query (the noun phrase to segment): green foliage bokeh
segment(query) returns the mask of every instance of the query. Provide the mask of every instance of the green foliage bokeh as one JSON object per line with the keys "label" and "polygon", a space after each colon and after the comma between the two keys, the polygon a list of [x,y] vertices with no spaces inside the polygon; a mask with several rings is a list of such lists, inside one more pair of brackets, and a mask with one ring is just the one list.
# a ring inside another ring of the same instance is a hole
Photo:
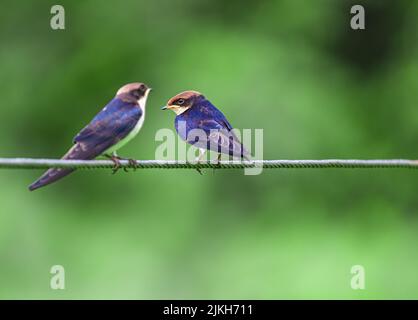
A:
{"label": "green foliage bokeh", "polygon": [[[97,1],[59,1],[66,9],[66,30],[53,31],[50,27],[50,9],[54,1],[30,1],[0,3],[0,66],[1,122],[0,133],[1,157],[59,157],[70,147],[73,136],[109,101],[120,86],[128,82],[142,81],[154,88],[147,105],[147,119],[138,137],[120,151],[120,155],[152,160],[158,143],[153,138],[159,128],[173,128],[174,115],[159,109],[170,97],[183,90],[192,89],[202,92],[225,113],[236,128],[264,128],[264,155],[266,159],[377,158],[418,158],[418,110],[416,106],[418,81],[417,3],[412,1],[227,1],[219,0]],[[191,170],[139,170],[134,173],[112,175],[106,170],[80,171],[47,188],[30,193],[26,186],[40,175],[40,170],[0,170],[0,298],[123,298],[134,299],[265,298],[418,298],[418,218],[418,173],[411,170],[344,170],[340,169],[302,170],[269,170],[258,176],[244,176],[241,170],[208,171],[202,176]],[[366,30],[354,31],[350,28],[350,6],[362,3],[366,9]],[[66,269],[66,290],[56,291],[49,288],[50,268],[58,263]],[[366,268],[366,291],[350,289],[350,268],[358,263]]]}

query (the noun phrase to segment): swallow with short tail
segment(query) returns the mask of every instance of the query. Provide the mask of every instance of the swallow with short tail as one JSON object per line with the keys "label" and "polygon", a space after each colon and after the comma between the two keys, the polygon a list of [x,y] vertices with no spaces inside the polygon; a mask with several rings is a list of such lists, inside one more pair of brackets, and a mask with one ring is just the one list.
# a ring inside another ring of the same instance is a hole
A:
{"label": "swallow with short tail", "polygon": [[[145,108],[148,95],[151,89],[143,83],[131,83],[125,85],[118,90],[115,97],[98,113],[88,125],[77,134],[73,142],[74,144],[70,150],[61,158],[67,160],[91,160],[101,155],[111,158],[115,163],[115,169],[119,167],[119,161],[121,158],[117,156],[116,151],[137,135],[143,124],[145,116]],[[41,177],[28,187],[32,191],[52,183],[72,173],[75,169],[51,168],[44,173]]]}
{"label": "swallow with short tail", "polygon": [[[166,106],[162,107],[163,110],[169,109],[175,112],[175,128],[182,140],[199,148],[200,154],[196,161],[201,160],[207,150],[218,152],[218,162],[221,153],[238,158],[243,158],[251,162],[251,155],[245,148],[233,131],[233,128],[222,112],[215,107],[205,96],[196,91],[186,91],[176,95],[169,100]],[[197,134],[191,134],[197,129]],[[198,135],[198,130],[202,133]]]}

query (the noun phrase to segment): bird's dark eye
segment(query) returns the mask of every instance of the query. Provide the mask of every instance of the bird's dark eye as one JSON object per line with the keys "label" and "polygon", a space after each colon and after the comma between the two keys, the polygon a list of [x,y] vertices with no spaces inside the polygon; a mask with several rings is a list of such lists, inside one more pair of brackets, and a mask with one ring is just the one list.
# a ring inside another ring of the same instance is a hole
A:
{"label": "bird's dark eye", "polygon": [[183,105],[185,102],[185,100],[181,98],[177,100],[176,103],[178,105]]}
{"label": "bird's dark eye", "polygon": [[141,92],[142,91],[145,91],[145,85],[142,84],[140,87]]}

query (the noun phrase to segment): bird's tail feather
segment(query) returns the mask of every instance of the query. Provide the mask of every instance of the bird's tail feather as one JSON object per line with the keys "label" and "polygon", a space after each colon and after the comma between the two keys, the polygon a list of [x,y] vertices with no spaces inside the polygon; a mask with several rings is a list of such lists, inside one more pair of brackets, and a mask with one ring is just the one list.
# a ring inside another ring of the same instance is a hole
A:
{"label": "bird's tail feather", "polygon": [[41,177],[29,186],[29,190],[32,191],[52,183],[66,176],[74,171],[76,169],[74,169],[50,168]]}
{"label": "bird's tail feather", "polygon": [[[54,168],[50,168],[37,180],[29,186],[29,190],[32,191],[42,187],[50,184],[72,173],[75,169]],[[84,152],[82,147],[78,142],[61,158],[65,160],[70,159],[77,159]]]}

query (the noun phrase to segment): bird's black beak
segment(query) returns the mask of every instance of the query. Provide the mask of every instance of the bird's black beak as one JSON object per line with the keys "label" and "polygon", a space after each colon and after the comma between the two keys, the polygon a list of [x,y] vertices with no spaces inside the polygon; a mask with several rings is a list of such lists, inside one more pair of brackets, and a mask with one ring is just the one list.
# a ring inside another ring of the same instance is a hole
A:
{"label": "bird's black beak", "polygon": [[163,106],[162,108],[161,106],[161,110],[165,110],[168,109],[167,106]]}

